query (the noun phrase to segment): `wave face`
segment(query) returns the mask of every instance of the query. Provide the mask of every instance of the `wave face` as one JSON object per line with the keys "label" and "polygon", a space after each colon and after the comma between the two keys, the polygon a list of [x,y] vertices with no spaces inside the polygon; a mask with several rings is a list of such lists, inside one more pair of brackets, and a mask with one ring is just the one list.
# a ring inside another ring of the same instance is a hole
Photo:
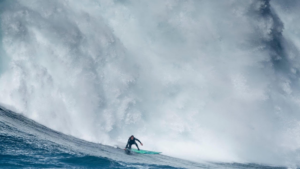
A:
{"label": "wave face", "polygon": [[[161,168],[165,169],[186,168],[236,168],[251,169],[257,168],[270,169],[272,167],[252,164],[230,164],[222,163],[218,164],[214,163],[196,163],[178,159],[162,155],[154,155],[134,154],[128,155],[121,149],[85,141],[80,139],[57,132],[31,120],[21,115],[0,107],[0,142],[1,140],[0,149],[0,164],[1,168],[56,168]],[[286,169],[282,167],[273,167],[277,169]]]}
{"label": "wave face", "polygon": [[0,133],[0,137],[1,143],[0,148],[1,152],[0,155],[0,164],[1,168],[24,168],[28,167],[41,168],[170,168],[195,168],[220,167],[220,165],[212,164],[199,164],[191,162],[160,155],[148,156],[136,154],[129,155],[125,154],[123,149],[117,149],[113,147],[92,143],[54,131],[21,115],[0,107],[0,124],[1,128]]}
{"label": "wave face", "polygon": [[201,159],[221,162],[262,163],[294,167],[300,164],[299,148],[300,144],[299,87],[299,33],[299,2],[295,0],[280,1],[258,0],[203,1],[193,0],[185,1],[177,0],[173,1],[89,0],[83,1],[55,0],[17,0],[13,1],[1,0],[1,9],[0,102],[13,110],[54,130],[86,140],[109,145],[124,145],[128,137],[133,134],[146,145],[142,148],[161,151],[168,155],[196,161]]}

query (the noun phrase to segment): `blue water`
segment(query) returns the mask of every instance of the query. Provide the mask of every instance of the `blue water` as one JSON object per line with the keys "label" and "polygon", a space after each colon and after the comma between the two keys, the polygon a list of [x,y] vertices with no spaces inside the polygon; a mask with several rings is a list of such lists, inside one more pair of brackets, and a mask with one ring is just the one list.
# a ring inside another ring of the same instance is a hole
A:
{"label": "blue water", "polygon": [[54,131],[21,115],[5,109],[1,106],[0,111],[0,157],[0,164],[1,168],[27,168],[25,167],[34,168],[267,168],[284,168],[282,167],[271,167],[254,164],[239,164],[203,162],[197,163],[174,158],[163,155],[150,155],[136,154],[128,155],[124,153],[122,149],[118,149],[113,147],[89,142]]}

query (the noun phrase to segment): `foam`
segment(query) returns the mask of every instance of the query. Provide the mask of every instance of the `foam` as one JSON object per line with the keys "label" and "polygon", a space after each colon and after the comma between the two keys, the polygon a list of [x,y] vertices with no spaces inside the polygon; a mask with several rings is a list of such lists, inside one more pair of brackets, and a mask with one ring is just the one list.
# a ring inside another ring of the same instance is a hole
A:
{"label": "foam", "polygon": [[200,159],[220,161],[254,162],[276,164],[298,164],[299,160],[295,157],[299,140],[297,136],[299,101],[297,84],[298,61],[288,53],[298,51],[297,45],[287,53],[289,46],[298,40],[294,35],[291,43],[286,41],[283,26],[285,19],[280,17],[267,1],[224,1],[220,2],[202,1],[86,1],[83,2],[56,1],[21,0],[6,3],[1,14],[2,48],[8,63],[0,79],[0,102],[13,107],[19,112],[53,129],[87,140],[112,145],[126,141],[129,136],[133,134],[143,141],[145,149],[158,150],[166,154],[196,161]]}

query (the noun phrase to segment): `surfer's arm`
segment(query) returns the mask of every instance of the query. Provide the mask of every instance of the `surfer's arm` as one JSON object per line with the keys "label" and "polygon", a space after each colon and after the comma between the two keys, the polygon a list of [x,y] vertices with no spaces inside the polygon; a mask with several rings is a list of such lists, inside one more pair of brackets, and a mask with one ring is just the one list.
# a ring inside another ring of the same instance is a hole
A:
{"label": "surfer's arm", "polygon": [[143,145],[139,139],[135,138],[135,140],[136,140],[142,145]]}
{"label": "surfer's arm", "polygon": [[128,141],[125,148],[128,148],[129,144],[129,139]]}

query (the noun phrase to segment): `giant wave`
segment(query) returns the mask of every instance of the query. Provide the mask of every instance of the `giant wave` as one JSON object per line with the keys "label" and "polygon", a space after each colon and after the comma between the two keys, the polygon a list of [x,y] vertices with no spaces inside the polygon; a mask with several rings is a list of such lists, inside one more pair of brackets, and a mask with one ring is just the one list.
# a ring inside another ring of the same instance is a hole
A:
{"label": "giant wave", "polygon": [[296,0],[255,0],[205,1],[192,0],[186,1],[176,0],[172,1],[94,0],[79,1],[59,0],[1,0],[0,84],[0,102],[13,110],[54,130],[82,139],[106,145],[124,145],[128,136],[134,134],[145,143],[145,149],[158,150],[168,155],[194,161],[205,160],[224,162],[259,163],[295,167],[300,164],[299,155],[300,140],[299,93],[299,25],[298,21],[300,3]]}

